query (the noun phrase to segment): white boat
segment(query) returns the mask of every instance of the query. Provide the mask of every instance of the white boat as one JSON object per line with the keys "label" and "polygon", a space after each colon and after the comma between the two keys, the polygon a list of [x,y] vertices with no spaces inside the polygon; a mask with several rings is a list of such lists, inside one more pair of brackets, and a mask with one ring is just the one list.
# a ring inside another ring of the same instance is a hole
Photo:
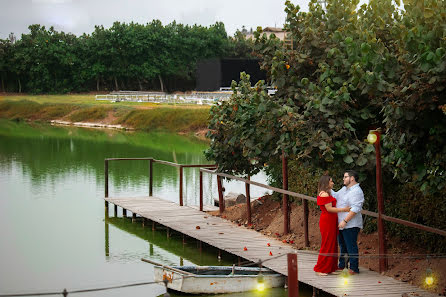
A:
{"label": "white boat", "polygon": [[167,288],[184,293],[199,294],[205,293],[209,294],[228,293],[240,292],[284,286],[285,282],[285,276],[271,270],[263,268],[247,267],[213,266],[178,266],[170,267],[162,265],[154,265],[154,280],[158,282],[163,282],[167,283]]}

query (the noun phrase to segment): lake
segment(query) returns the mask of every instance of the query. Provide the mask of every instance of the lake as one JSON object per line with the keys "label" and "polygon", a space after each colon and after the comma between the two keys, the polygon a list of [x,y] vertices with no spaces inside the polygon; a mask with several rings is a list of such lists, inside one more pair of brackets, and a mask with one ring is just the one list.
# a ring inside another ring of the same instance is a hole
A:
{"label": "lake", "polygon": [[[104,158],[122,157],[147,157],[185,164],[209,164],[202,153],[207,147],[207,143],[175,134],[130,132],[69,127],[57,127],[44,124],[31,124],[0,120],[0,264],[0,294],[60,292],[65,288],[69,291],[154,281],[152,264],[142,262],[140,258],[146,258],[169,265],[191,264],[206,265],[230,265],[237,262],[237,257],[224,253],[218,260],[218,250],[205,245],[200,254],[195,240],[189,239],[183,244],[181,235],[175,234],[168,239],[165,230],[152,231],[150,227],[143,228],[140,222],[132,223],[130,218],[115,217],[106,218],[104,211]],[[109,196],[139,196],[148,195],[148,161],[121,161],[109,163]],[[178,203],[178,173],[176,168],[154,163],[154,194]],[[88,293],[68,294],[79,296],[162,296],[166,289],[161,285],[153,284]],[[184,199],[188,205],[198,205],[198,184],[199,172],[195,169],[184,169]],[[217,194],[216,177],[204,174],[205,203],[210,205]],[[244,192],[244,185],[238,182],[224,183],[228,192]],[[277,289],[264,292],[262,296],[286,296],[286,289]],[[262,195],[264,190],[251,188],[253,198]],[[256,292],[225,296],[259,296]],[[266,177],[261,174],[252,179],[264,183]]]}

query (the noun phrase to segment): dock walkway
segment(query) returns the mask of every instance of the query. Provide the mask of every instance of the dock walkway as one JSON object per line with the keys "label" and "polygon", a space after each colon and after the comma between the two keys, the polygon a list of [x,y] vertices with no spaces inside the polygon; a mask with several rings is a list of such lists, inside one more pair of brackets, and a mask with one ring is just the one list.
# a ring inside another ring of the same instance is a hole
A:
{"label": "dock walkway", "polygon": [[314,273],[313,268],[317,261],[317,253],[297,250],[279,241],[266,236],[254,230],[241,227],[219,217],[212,216],[191,207],[184,206],[152,196],[145,197],[103,198],[108,202],[127,210],[133,213],[220,249],[254,262],[262,261],[264,266],[287,276],[287,253],[297,253],[298,261],[298,277],[299,281],[307,284],[336,296],[377,296],[400,297],[405,293],[411,293],[407,296],[438,296],[410,284],[399,281],[361,267],[361,274],[348,277],[348,284],[344,285],[344,280],[340,275],[318,276]]}

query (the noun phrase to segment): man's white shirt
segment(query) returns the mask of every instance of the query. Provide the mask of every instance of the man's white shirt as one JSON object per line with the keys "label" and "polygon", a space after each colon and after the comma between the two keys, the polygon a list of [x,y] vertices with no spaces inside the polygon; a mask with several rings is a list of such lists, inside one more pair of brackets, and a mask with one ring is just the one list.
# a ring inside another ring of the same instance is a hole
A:
{"label": "man's white shirt", "polygon": [[[351,211],[357,214],[348,222],[344,228],[345,229],[356,227],[363,228],[363,221],[361,212],[364,201],[364,196],[363,192],[358,183],[349,188],[345,186],[341,188],[338,192],[331,190],[333,197],[337,199],[336,207],[339,208],[347,207],[351,207]],[[347,216],[349,212],[338,212],[338,223],[342,222]]]}

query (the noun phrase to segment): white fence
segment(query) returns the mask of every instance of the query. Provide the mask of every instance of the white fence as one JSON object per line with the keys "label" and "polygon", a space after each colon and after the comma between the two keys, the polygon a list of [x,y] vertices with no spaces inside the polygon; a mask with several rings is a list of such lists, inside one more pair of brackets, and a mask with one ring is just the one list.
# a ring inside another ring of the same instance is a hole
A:
{"label": "white fence", "polygon": [[157,92],[153,92],[149,93],[145,92],[125,91],[118,91],[120,92],[115,92],[105,95],[96,95],[96,100],[104,100],[114,102],[128,101],[133,102],[150,102],[157,103],[180,104],[195,104],[202,105],[204,104],[211,105],[221,100],[225,100],[230,97],[231,93],[203,93],[181,94],[169,94]]}

